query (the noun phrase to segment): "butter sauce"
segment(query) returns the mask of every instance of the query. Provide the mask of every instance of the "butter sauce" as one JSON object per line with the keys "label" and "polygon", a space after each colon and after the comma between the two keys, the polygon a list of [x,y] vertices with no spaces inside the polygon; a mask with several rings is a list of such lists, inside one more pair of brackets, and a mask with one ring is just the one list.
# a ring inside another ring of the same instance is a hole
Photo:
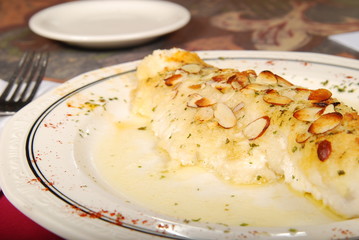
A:
{"label": "butter sauce", "polygon": [[207,223],[217,223],[234,226],[288,226],[288,227],[329,223],[340,219],[333,214],[301,195],[292,191],[283,183],[279,183],[255,186],[239,186],[223,181],[207,170],[196,167],[173,167],[164,152],[156,148],[156,139],[143,120],[134,119],[130,121],[118,123],[108,123],[96,140],[95,148],[93,152],[95,166],[103,181],[114,194],[125,195],[133,202],[141,206],[166,215],[179,218],[185,222],[193,221]]}

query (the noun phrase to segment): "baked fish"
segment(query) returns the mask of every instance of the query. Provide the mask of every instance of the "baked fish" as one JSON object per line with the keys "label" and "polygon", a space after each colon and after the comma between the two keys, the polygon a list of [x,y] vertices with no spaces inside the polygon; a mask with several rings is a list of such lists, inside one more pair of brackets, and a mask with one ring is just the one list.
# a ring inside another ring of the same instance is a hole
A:
{"label": "baked fish", "polygon": [[228,181],[238,184],[261,184],[282,181],[294,189],[303,193],[308,193],[339,214],[348,218],[359,216],[359,150],[359,117],[356,111],[332,97],[332,93],[325,89],[312,90],[294,85],[287,80],[269,71],[256,72],[252,70],[223,69],[207,64],[195,53],[175,48],[167,50],[156,50],[139,63],[137,71],[138,85],[134,93],[132,112],[148,119],[149,127],[157,137],[159,148],[167,153],[171,162],[181,166],[195,165],[206,168]]}

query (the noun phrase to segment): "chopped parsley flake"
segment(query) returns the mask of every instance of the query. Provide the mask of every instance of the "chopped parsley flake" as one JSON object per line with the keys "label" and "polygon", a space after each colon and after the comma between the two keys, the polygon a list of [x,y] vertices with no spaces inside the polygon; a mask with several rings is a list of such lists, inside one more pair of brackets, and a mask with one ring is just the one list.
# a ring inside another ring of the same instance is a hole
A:
{"label": "chopped parsley flake", "polygon": [[329,80],[328,80],[321,82],[322,85],[325,86],[329,83]]}
{"label": "chopped parsley flake", "polygon": [[293,153],[297,151],[298,147],[297,149],[297,146],[294,146],[292,149],[292,151]]}

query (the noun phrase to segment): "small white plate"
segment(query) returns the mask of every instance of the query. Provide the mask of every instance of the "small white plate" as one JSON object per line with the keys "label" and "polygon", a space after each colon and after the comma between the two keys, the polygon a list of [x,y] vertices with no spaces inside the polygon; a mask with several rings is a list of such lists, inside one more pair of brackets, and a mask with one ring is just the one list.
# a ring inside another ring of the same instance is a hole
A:
{"label": "small white plate", "polygon": [[61,4],[45,9],[32,16],[29,22],[30,29],[37,34],[47,38],[64,42],[73,45],[98,48],[125,47],[143,43],[165,34],[175,31],[186,25],[190,19],[190,14],[188,10],[181,6],[170,2],[150,0],[105,0],[103,1],[78,1]]}

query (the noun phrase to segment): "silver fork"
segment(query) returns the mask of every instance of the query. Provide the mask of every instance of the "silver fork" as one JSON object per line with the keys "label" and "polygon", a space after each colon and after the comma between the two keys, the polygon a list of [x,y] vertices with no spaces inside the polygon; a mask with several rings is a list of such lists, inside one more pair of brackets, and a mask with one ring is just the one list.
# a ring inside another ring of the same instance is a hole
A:
{"label": "silver fork", "polygon": [[6,87],[2,93],[0,97],[0,116],[13,115],[19,110],[27,104],[32,101],[45,74],[49,56],[48,52],[25,52],[21,58],[13,74],[10,78]]}

